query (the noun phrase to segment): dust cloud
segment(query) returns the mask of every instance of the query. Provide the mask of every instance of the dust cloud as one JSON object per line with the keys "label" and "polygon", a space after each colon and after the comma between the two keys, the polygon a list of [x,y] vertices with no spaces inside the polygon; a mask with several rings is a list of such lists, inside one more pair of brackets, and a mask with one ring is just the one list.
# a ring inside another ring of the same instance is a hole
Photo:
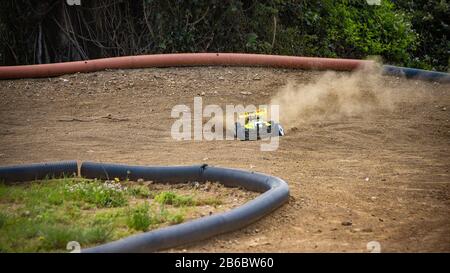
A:
{"label": "dust cloud", "polygon": [[383,77],[376,66],[371,66],[351,73],[333,72],[331,71],[325,72],[316,80],[310,83],[304,83],[300,84],[290,81],[283,87],[279,91],[271,100],[271,104],[276,104],[280,105],[280,120],[285,128],[291,128],[303,123],[307,123],[330,120],[337,120],[349,117],[357,116],[366,117],[370,115],[375,111],[393,111],[396,98],[392,89],[385,84]]}

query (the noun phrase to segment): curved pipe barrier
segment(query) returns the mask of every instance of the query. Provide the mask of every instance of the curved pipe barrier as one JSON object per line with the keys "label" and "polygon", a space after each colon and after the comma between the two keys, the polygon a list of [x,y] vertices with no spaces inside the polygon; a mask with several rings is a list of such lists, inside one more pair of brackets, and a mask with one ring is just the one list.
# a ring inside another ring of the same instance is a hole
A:
{"label": "curved pipe barrier", "polygon": [[72,176],[78,174],[78,167],[76,161],[63,161],[59,162],[30,164],[21,165],[7,166],[0,167],[0,181],[5,182],[17,182],[30,181],[44,179],[48,177],[56,177]]}
{"label": "curved pipe barrier", "polygon": [[[233,169],[210,167],[205,164],[196,166],[158,167],[132,166],[125,165],[84,162],[81,166],[81,176],[88,178],[116,178],[136,180],[140,178],[157,182],[176,183],[191,181],[197,181],[201,182],[210,181],[219,182],[227,186],[239,186],[254,191],[263,192],[261,195],[239,207],[226,212],[193,220],[180,224],[163,228],[153,231],[139,234],[116,241],[83,250],[86,253],[111,252],[151,252],[201,240],[220,234],[232,231],[243,227],[261,218],[277,208],[287,201],[289,197],[289,188],[286,182],[279,178],[259,173]],[[35,164],[21,166],[1,167],[0,179],[17,179],[21,181],[29,180],[31,172],[36,178],[45,175],[56,176],[76,170],[76,161],[55,163]]]}
{"label": "curved pipe barrier", "polygon": [[421,79],[438,81],[448,83],[450,82],[450,74],[442,72],[431,71],[419,69],[412,68],[400,67],[388,65],[384,65],[383,68],[383,73],[387,75],[401,76],[403,77],[404,76],[408,78],[414,78]]}
{"label": "curved pipe barrier", "polygon": [[139,68],[162,67],[197,66],[259,66],[285,68],[334,70],[350,71],[374,62],[361,60],[306,57],[283,56],[256,54],[224,53],[180,53],[178,54],[162,54],[116,57],[82,61],[33,65],[11,66],[0,67],[0,79],[25,78],[48,77],[79,72],[91,72],[109,69],[124,69]]}
{"label": "curved pipe barrier", "polygon": [[[0,79],[30,78],[49,77],[80,72],[93,72],[108,69],[126,69],[160,67],[201,66],[258,66],[297,69],[307,69],[351,71],[367,65],[374,65],[373,61],[349,59],[287,56],[256,54],[230,53],[179,53],[177,54],[161,54],[117,57],[71,62],[33,65],[7,66],[0,66]],[[384,65],[382,70],[385,75],[390,75],[412,77],[416,77],[420,79],[446,82],[450,82],[450,74],[442,72],[429,71],[418,69]]]}
{"label": "curved pipe barrier", "polygon": [[204,239],[209,237],[241,228],[259,219],[287,201],[289,194],[288,185],[281,179],[263,174],[231,169],[212,167],[206,165],[196,166],[168,167],[148,167],[84,162],[81,167],[81,175],[88,178],[98,178],[113,177],[135,179],[142,178],[159,182],[173,183],[191,181],[217,181],[227,186],[240,186],[247,189],[264,193],[253,200],[235,209],[222,213],[197,219],[184,223],[133,236],[120,240],[84,250],[83,252],[150,252],[180,245]]}

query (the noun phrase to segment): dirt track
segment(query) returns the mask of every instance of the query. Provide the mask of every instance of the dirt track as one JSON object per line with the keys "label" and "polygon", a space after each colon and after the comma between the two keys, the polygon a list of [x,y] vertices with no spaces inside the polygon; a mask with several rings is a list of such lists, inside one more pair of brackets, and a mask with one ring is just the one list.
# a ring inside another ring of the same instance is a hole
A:
{"label": "dirt track", "polygon": [[[450,85],[385,77],[381,88],[391,88],[398,92],[393,111],[374,111],[369,115],[356,115],[337,119],[306,122],[294,129],[289,127],[276,152],[260,152],[260,142],[222,141],[174,141],[169,134],[174,119],[170,117],[171,108],[177,104],[193,104],[193,96],[202,95],[204,104],[254,104],[267,103],[289,79],[304,84],[318,79],[324,73],[260,68],[214,68],[147,69],[67,75],[60,78],[0,81],[0,165],[70,159],[137,164],[162,165],[184,165],[201,163],[259,171],[281,177],[289,183],[291,190],[290,202],[262,220],[242,230],[169,251],[308,252],[365,252],[368,241],[379,241],[384,252],[450,251]],[[240,92],[252,92],[246,96]]]}

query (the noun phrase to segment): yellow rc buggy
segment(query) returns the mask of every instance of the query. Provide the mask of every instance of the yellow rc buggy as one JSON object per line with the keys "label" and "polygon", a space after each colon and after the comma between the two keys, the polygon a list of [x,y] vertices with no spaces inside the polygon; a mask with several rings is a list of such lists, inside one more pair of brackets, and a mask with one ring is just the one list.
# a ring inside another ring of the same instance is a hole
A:
{"label": "yellow rc buggy", "polygon": [[271,120],[267,121],[267,109],[260,109],[254,112],[245,112],[239,116],[240,120],[244,120],[244,126],[239,122],[235,122],[235,138],[242,140],[255,140],[266,139],[270,137],[277,136],[284,136],[284,131],[281,124],[275,122]]}

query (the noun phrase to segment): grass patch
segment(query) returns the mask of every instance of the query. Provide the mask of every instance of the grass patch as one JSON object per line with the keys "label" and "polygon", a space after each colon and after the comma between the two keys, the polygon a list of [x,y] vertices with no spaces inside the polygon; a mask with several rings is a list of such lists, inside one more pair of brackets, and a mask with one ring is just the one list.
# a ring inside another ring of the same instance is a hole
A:
{"label": "grass patch", "polygon": [[8,217],[7,215],[1,212],[0,213],[0,228],[1,228],[7,223]]}
{"label": "grass patch", "polygon": [[222,202],[215,198],[200,199],[189,195],[176,194],[172,191],[155,192],[150,190],[148,186],[127,181],[105,181],[77,178],[62,178],[22,183],[6,184],[0,182],[0,252],[67,252],[66,247],[68,242],[77,241],[84,248],[119,239],[140,232],[151,230],[162,226],[182,223],[197,206],[210,205],[218,206]]}
{"label": "grass patch", "polygon": [[212,197],[201,199],[202,198],[196,199],[195,199],[191,196],[178,195],[171,191],[164,191],[155,196],[154,200],[162,205],[167,205],[165,204],[176,206],[174,207],[191,206],[201,206],[208,205],[217,206],[222,204],[222,203],[219,199]]}
{"label": "grass patch", "polygon": [[184,206],[193,206],[195,203],[192,197],[190,196],[186,196],[178,195],[173,192],[169,191],[164,191],[155,196],[155,201],[163,205],[173,205],[177,207]]}
{"label": "grass patch", "polygon": [[185,218],[184,211],[171,211],[164,207],[160,207],[158,208],[152,207],[147,204],[143,204],[133,209],[128,212],[127,224],[129,228],[140,231],[146,231],[152,226],[158,225],[163,223],[174,224],[178,224],[183,222]]}
{"label": "grass patch", "polygon": [[149,213],[149,206],[148,204],[144,204],[137,207],[129,211],[129,215],[127,221],[127,223],[128,227],[136,230],[143,231],[147,231],[150,225],[153,221]]}
{"label": "grass patch", "polygon": [[143,198],[150,198],[154,196],[150,191],[148,187],[141,185],[137,185],[135,186],[130,188],[129,190],[130,194],[134,196],[134,197]]}
{"label": "grass patch", "polygon": [[[119,182],[113,181],[106,181],[102,183],[96,181],[82,180],[77,183],[73,184],[66,185],[64,189],[64,197],[74,200],[89,203],[97,206],[98,207],[120,207],[126,205],[127,201],[125,196],[127,188],[122,186]],[[62,196],[59,195],[54,197],[55,200],[59,201],[57,198]]]}

